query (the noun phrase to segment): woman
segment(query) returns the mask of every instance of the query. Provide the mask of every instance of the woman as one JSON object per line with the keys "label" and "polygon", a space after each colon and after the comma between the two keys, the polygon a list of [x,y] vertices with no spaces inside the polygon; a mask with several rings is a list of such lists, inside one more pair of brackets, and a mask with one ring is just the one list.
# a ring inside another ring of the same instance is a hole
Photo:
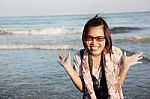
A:
{"label": "woman", "polygon": [[60,62],[59,60],[60,65],[62,65],[67,72],[74,84],[83,94],[83,98],[86,99],[123,99],[123,95],[121,86],[122,86],[125,80],[126,75],[130,67],[138,63],[143,63],[138,60],[142,59],[141,55],[144,53],[140,52],[142,53],[137,53],[131,56],[126,56],[126,51],[123,55],[122,52],[119,48],[112,46],[112,43],[110,30],[107,24],[103,18],[100,17],[99,18],[97,14],[95,17],[91,19],[85,24],[82,36],[82,40],[84,48],[84,49],[80,50],[80,52],[76,53],[74,57],[74,68],[72,67],[70,54],[66,55],[65,57],[63,53],[61,53],[59,55]]}

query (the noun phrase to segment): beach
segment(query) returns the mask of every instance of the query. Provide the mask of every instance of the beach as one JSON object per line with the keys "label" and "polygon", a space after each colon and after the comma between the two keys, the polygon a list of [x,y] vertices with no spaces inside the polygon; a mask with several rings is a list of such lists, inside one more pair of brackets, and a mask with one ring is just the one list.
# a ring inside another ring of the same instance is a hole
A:
{"label": "beach", "polygon": [[[83,48],[81,38],[82,31],[83,27],[87,20],[93,17],[93,14],[89,14],[87,15],[76,15],[54,16],[32,16],[4,17],[0,17],[0,99],[64,99],[82,99],[82,93],[79,92],[73,84],[71,80],[66,72],[58,63],[58,52],[70,52],[72,57],[79,49]],[[110,29],[111,27],[112,35],[113,45],[118,47],[123,50],[127,51],[127,55],[132,54],[136,52],[144,52],[144,57],[142,60],[143,64],[138,64],[132,67],[129,71],[126,78],[125,83],[123,86],[123,91],[125,99],[149,99],[150,87],[150,55],[149,53],[150,49],[149,45],[150,41],[150,12],[135,12],[133,13],[126,13],[102,14],[102,15],[109,25]]]}

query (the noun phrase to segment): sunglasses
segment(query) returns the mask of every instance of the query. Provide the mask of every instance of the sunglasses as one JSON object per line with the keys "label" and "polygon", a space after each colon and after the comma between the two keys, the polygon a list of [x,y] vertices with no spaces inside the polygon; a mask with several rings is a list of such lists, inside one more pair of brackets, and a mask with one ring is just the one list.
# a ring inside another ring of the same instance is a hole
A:
{"label": "sunglasses", "polygon": [[97,42],[101,42],[105,40],[105,37],[103,36],[91,37],[93,36],[87,36],[85,40],[88,41],[93,41],[95,39]]}

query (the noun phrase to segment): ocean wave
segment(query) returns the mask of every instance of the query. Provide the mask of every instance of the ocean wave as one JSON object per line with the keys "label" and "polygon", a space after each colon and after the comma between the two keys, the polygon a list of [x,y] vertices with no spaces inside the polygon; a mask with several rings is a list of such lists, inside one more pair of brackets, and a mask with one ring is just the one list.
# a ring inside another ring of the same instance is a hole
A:
{"label": "ocean wave", "polygon": [[[143,52],[145,53],[142,55],[144,60],[146,60],[150,61],[150,54],[148,53]],[[132,55],[138,52],[134,51],[131,51],[130,49],[130,51],[125,49],[121,49],[123,50],[124,53],[124,51],[128,53],[130,55]]]}
{"label": "ocean wave", "polygon": [[78,33],[82,30],[80,29],[76,29],[72,27],[50,27],[52,28],[37,29],[0,29],[0,35],[59,35],[71,33]]}
{"label": "ocean wave", "polygon": [[136,44],[150,43],[150,36],[136,36],[132,37],[121,39],[119,38],[113,40],[116,42],[130,42]]}
{"label": "ocean wave", "polygon": [[32,45],[24,44],[9,44],[11,45],[5,44],[6,45],[2,44],[4,45],[0,45],[0,50],[17,50],[30,49],[45,50],[75,50],[80,49],[78,47],[69,45],[50,45],[52,46],[48,45],[34,45],[30,44]]}
{"label": "ocean wave", "polygon": [[136,27],[113,27],[112,29],[111,27],[111,31],[113,34],[122,33],[127,33],[134,30],[142,30],[142,28]]}
{"label": "ocean wave", "polygon": [[[67,27],[63,26],[61,27],[54,27],[39,29],[0,29],[0,35],[61,35],[71,33],[80,33],[82,32],[82,28],[73,27],[65,26]],[[113,27],[112,26],[111,31],[113,34],[121,33],[125,33],[135,30],[140,30],[143,28],[135,27]]]}
{"label": "ocean wave", "polygon": [[[28,49],[41,50],[77,50],[82,49],[80,47],[72,45],[34,45],[30,44],[32,45],[24,44],[12,44],[8,45],[7,44],[3,45],[0,45],[0,50],[24,50]],[[144,53],[143,57],[145,58],[143,59],[150,60],[150,54],[148,53]],[[122,49],[122,50],[128,52],[126,53],[132,54],[136,52],[132,51]]]}

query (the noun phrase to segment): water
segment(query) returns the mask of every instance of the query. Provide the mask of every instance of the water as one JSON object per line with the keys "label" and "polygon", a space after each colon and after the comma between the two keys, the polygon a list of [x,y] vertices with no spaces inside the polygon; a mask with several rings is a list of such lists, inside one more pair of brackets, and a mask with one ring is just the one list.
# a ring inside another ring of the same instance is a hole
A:
{"label": "water", "polygon": [[[89,15],[76,15],[54,16],[36,16],[0,17],[0,80],[0,99],[60,99],[58,98],[67,99],[81,99],[82,95],[75,87],[71,81],[69,77],[63,68],[57,64],[58,57],[58,53],[62,51],[70,51],[72,56],[78,49],[82,48],[81,36],[83,27],[87,20],[95,16],[91,14]],[[143,64],[139,64],[131,68],[127,75],[125,84],[123,87],[124,95],[126,99],[149,99],[150,87],[150,76],[149,72],[150,68],[150,55],[149,53],[150,49],[149,45],[150,41],[150,12],[138,12],[134,13],[128,13],[106,14],[101,14],[110,26],[112,33],[113,44],[128,52],[129,53],[133,53],[143,51],[144,55]]]}

